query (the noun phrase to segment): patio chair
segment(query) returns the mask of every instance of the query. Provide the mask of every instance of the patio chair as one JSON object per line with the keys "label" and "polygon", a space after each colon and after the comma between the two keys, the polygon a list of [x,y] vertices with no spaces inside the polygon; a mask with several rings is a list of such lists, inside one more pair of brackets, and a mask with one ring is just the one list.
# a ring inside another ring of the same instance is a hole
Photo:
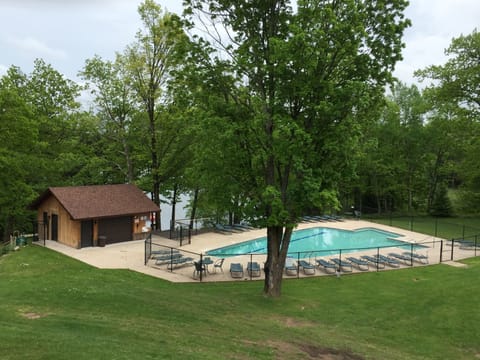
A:
{"label": "patio chair", "polygon": [[167,265],[167,269],[170,270],[184,266],[189,264],[191,265],[192,260],[193,262],[193,258],[189,257],[179,257],[181,258],[174,259],[170,262]]}
{"label": "patio chair", "polygon": [[368,271],[369,269],[369,264],[367,261],[353,257],[347,257],[347,260],[357,267],[359,270],[364,271]]}
{"label": "patio chair", "polygon": [[259,277],[261,273],[260,264],[259,266],[258,262],[248,262],[247,265],[247,272],[248,272],[250,277]]}
{"label": "patio chair", "polygon": [[352,272],[353,270],[352,262],[351,264],[350,262],[343,260],[341,260],[337,258],[332,258],[331,261],[337,265],[339,267],[341,271],[346,272]]}
{"label": "patio chair", "polygon": [[243,266],[239,263],[231,263],[230,266],[230,273],[232,278],[242,278],[244,273],[243,268]]}
{"label": "patio chair", "polygon": [[381,260],[376,257],[371,256],[367,255],[362,255],[361,258],[376,266],[376,267],[380,269],[384,269],[385,267],[385,262]]}
{"label": "patio chair", "polygon": [[285,263],[285,271],[286,275],[292,276],[296,276],[298,271],[298,268],[294,259],[292,258],[287,257]]}
{"label": "patio chair", "polygon": [[320,268],[324,268],[322,269],[327,273],[335,273],[337,268],[337,266],[333,263],[330,262],[323,259],[316,259],[317,266]]}
{"label": "patio chair", "polygon": [[389,257],[404,261],[405,264],[408,265],[412,265],[414,259],[413,258],[410,253],[406,253],[409,255],[400,254],[396,253],[389,253],[388,255]]}
{"label": "patio chair", "polygon": [[242,223],[233,224],[233,228],[234,227],[245,230],[251,230],[255,228],[247,223],[243,222],[240,222]]}
{"label": "patio chair", "polygon": [[223,265],[225,258],[221,258],[216,260],[213,265],[213,272],[216,273],[216,270],[219,269],[220,269],[223,274]]}
{"label": "patio chair", "polygon": [[232,234],[233,231],[230,229],[229,229],[221,224],[215,223],[217,224],[213,224],[214,229],[218,232],[219,232],[223,234]]}
{"label": "patio chair", "polygon": [[299,266],[302,268],[305,275],[311,275],[315,274],[315,266],[305,260],[299,260]]}
{"label": "patio chair", "polygon": [[480,249],[480,243],[475,243],[474,241],[466,240],[460,240],[456,242],[459,244],[459,248],[463,250],[476,250]]}
{"label": "patio chair", "polygon": [[175,249],[162,249],[158,250],[152,250],[151,252],[152,258],[155,258],[155,256],[161,256],[166,255],[175,254],[179,253],[179,250]]}
{"label": "patio chair", "polygon": [[193,278],[196,279],[201,276],[204,275],[206,276],[207,275],[206,271],[206,267],[202,263],[195,261],[194,264],[195,268],[193,274]]}
{"label": "patio chair", "polygon": [[427,264],[429,263],[428,257],[425,255],[420,254],[412,252],[404,252],[403,254],[406,256],[410,256],[416,261],[426,265]]}
{"label": "patio chair", "polygon": [[156,257],[155,265],[160,265],[167,264],[175,260],[183,257],[183,255],[179,253],[175,253],[171,255],[164,255]]}
{"label": "patio chair", "polygon": [[397,259],[388,257],[380,254],[377,256],[376,254],[374,257],[379,259],[379,261],[381,261],[385,263],[385,265],[396,268],[400,267],[401,264]]}

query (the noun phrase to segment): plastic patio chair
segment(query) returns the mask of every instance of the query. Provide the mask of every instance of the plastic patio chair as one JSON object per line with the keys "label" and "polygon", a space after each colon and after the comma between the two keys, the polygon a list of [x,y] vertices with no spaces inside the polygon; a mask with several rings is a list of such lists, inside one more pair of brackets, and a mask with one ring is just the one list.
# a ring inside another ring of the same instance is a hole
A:
{"label": "plastic patio chair", "polygon": [[223,264],[225,259],[223,258],[220,259],[216,260],[213,266],[213,272],[216,273],[216,270],[219,269],[220,269],[223,274]]}
{"label": "plastic patio chair", "polygon": [[202,272],[206,277],[206,269],[205,265],[204,265],[199,262],[196,262],[195,260],[194,265],[195,268],[193,274],[193,278],[195,279],[199,278],[197,277],[202,275]]}

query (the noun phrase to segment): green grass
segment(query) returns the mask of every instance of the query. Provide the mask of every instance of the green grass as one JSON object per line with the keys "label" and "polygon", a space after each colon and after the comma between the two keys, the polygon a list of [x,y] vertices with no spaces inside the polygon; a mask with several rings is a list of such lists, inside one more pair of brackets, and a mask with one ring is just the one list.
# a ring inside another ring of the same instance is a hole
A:
{"label": "green grass", "polygon": [[320,358],[321,353],[344,354],[346,359],[472,359],[480,357],[478,300],[480,295],[480,257],[467,260],[468,268],[454,268],[444,264],[403,270],[345,276],[284,280],[282,298],[269,300],[262,295],[263,282],[259,281],[175,284],[127,270],[99,270],[42,247],[28,246],[0,258],[0,359],[11,359],[271,359]]}
{"label": "green grass", "polygon": [[480,218],[476,217],[446,218],[434,218],[426,216],[416,216],[414,217],[402,217],[368,218],[368,220],[383,224],[410,230],[428,235],[440,237],[446,239],[452,239],[469,238],[480,234]]}

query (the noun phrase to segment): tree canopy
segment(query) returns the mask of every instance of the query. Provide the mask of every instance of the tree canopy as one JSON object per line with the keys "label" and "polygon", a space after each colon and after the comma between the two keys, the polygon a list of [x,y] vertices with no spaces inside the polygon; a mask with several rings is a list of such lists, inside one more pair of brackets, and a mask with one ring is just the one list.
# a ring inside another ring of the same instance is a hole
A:
{"label": "tree canopy", "polygon": [[210,30],[222,25],[221,31],[207,30],[214,40],[212,49],[220,47],[223,53],[213,56],[211,52],[201,65],[211,69],[218,68],[233,81],[221,83],[217,91],[225,100],[217,121],[224,130],[222,137],[231,135],[228,141],[235,145],[235,151],[223,155],[227,163],[220,167],[220,176],[226,175],[225,168],[245,175],[219,181],[215,184],[234,183],[246,195],[242,200],[255,210],[253,216],[267,227],[268,251],[264,292],[270,296],[279,296],[281,291],[281,278],[292,231],[301,216],[310,209],[338,209],[338,181],[351,177],[354,169],[359,137],[381,100],[385,85],[392,80],[391,72],[395,64],[401,57],[402,33],[409,23],[403,16],[406,1],[396,1],[387,6],[381,2],[350,1],[346,3],[323,1],[299,1],[295,12],[287,1],[193,1],[188,1],[187,13],[209,18]]}
{"label": "tree canopy", "polygon": [[[159,203],[161,194],[174,204],[179,192],[192,193],[191,216],[208,216],[214,221],[247,221],[267,229],[268,245],[264,291],[267,296],[280,296],[282,275],[291,234],[303,215],[347,211],[353,205],[364,212],[419,212],[446,216],[458,211],[479,212],[480,174],[477,164],[480,153],[479,94],[479,36],[477,30],[452,40],[447,63],[417,70],[418,79],[428,83],[424,89],[397,82],[391,73],[401,57],[403,32],[410,22],[403,14],[408,1],[322,0],[299,0],[296,5],[284,0],[253,1],[209,0],[185,0],[185,18],[166,12],[152,0],[146,0],[138,7],[142,26],[134,40],[109,61],[94,55],[79,72],[88,89],[66,78],[43,60],[37,59],[29,75],[13,65],[0,79],[0,226],[4,238],[13,231],[30,229],[31,214],[25,206],[47,186],[135,182]],[[79,94],[89,89],[93,106],[79,103]],[[460,191],[461,204],[448,202],[450,190]]]}

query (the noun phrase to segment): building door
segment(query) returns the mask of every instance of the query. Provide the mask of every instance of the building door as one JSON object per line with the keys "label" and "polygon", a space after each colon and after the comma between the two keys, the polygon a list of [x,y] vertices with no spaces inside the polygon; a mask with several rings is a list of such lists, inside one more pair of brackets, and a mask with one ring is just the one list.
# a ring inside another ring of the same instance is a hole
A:
{"label": "building door", "polygon": [[51,219],[51,240],[58,241],[58,215],[56,214],[52,214]]}
{"label": "building door", "polygon": [[122,217],[101,219],[99,222],[99,227],[98,232],[99,236],[106,236],[106,244],[110,244],[120,242],[128,241],[132,240],[133,224],[133,219],[130,215],[125,217]]}
{"label": "building door", "polygon": [[49,239],[48,234],[49,236],[48,230],[49,232],[48,223],[49,219],[48,214],[47,212],[43,212],[43,222],[38,224],[38,230],[39,238],[41,235],[41,240],[44,240]]}
{"label": "building door", "polygon": [[81,248],[93,246],[93,220],[86,220],[81,222]]}

